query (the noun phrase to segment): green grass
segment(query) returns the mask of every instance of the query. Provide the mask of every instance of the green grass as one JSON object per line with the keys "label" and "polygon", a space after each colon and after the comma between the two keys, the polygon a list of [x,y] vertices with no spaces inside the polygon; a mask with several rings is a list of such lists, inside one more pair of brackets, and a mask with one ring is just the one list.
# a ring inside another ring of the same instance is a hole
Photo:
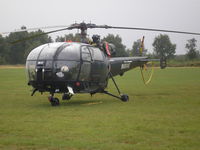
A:
{"label": "green grass", "polygon": [[[138,69],[128,72],[122,77],[115,77],[118,83],[120,88],[123,92],[128,94],[130,98],[129,102],[125,103],[106,95],[97,94],[92,97],[88,94],[75,95],[69,102],[62,101],[60,107],[51,107],[47,99],[47,94],[41,95],[38,93],[32,97],[30,95],[30,88],[26,84],[25,69],[0,69],[0,149],[44,149],[91,150],[178,150],[199,150],[200,144],[200,68],[168,68],[164,70],[156,69],[152,82],[147,86],[143,85],[140,74]],[[112,83],[110,82],[109,90],[117,93]],[[56,95],[60,98],[62,95]]]}
{"label": "green grass", "polygon": [[173,60],[168,60],[167,63],[168,66],[173,67],[200,67],[200,60],[188,60],[182,59],[184,60],[171,59]]}

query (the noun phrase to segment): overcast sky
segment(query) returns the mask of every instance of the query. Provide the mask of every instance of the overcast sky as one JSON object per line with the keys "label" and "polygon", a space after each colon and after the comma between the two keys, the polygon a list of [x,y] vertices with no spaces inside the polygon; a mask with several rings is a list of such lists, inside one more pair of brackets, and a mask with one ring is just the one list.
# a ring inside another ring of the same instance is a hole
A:
{"label": "overcast sky", "polygon": [[[1,20],[0,27],[0,32],[12,31],[19,28],[24,24],[27,28],[60,25],[70,25],[76,21],[78,23],[83,21],[90,22],[101,25],[108,24],[106,25],[135,27],[154,28],[185,31],[196,32],[200,33],[200,0],[97,0],[99,1],[93,0],[0,0],[0,16]],[[88,35],[99,34],[103,37],[109,33],[118,34],[122,37],[124,43],[128,48],[132,47],[133,42],[145,35],[145,46],[150,52],[152,49],[152,43],[155,37],[160,34],[156,32],[138,31],[120,30],[106,29],[108,30],[98,29],[91,30],[88,30]],[[177,48],[176,50],[177,54],[183,54],[186,52],[185,45],[187,40],[194,37],[198,41],[198,47],[200,50],[200,36],[185,35],[179,34],[167,34],[170,36],[172,43],[177,43]],[[52,36],[55,36],[78,32],[76,31],[67,31],[65,32],[57,33]]]}

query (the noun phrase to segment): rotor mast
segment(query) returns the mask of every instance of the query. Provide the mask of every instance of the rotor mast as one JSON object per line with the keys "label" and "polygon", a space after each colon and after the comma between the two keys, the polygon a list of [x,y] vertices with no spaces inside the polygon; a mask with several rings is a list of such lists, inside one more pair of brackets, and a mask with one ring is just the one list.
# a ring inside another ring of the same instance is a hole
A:
{"label": "rotor mast", "polygon": [[84,22],[80,24],[81,35],[80,33],[81,37],[81,42],[83,43],[87,43],[87,24],[85,24]]}

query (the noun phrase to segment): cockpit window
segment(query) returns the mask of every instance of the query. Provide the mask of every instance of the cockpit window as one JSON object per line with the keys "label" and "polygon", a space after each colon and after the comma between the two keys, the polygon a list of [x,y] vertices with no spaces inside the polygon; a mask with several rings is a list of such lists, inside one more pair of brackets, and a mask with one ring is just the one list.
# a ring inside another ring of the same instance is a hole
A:
{"label": "cockpit window", "polygon": [[89,50],[86,46],[83,46],[81,49],[82,56],[82,60],[85,61],[91,61],[91,56]]}
{"label": "cockpit window", "polygon": [[53,43],[49,44],[48,46],[48,43],[46,47],[44,47],[40,54],[39,58],[37,59],[53,59],[53,57],[58,48],[62,45],[64,44],[62,43]]}
{"label": "cockpit window", "polygon": [[28,61],[26,62],[26,66],[27,76],[29,81],[35,80],[35,76],[36,74],[35,69],[36,65],[36,61]]}
{"label": "cockpit window", "polygon": [[77,61],[78,60],[79,62],[80,58],[80,47],[74,44],[73,45],[69,44],[71,45],[66,45],[66,46],[58,55],[57,59],[66,60],[75,60]]}
{"label": "cockpit window", "polygon": [[35,60],[39,57],[38,56],[43,48],[46,46],[47,46],[47,44],[43,44],[45,45],[42,45],[32,50],[29,55],[28,54],[27,60]]}
{"label": "cockpit window", "polygon": [[92,57],[93,60],[101,61],[105,60],[104,59],[102,52],[99,48],[94,47],[90,47],[89,46]]}

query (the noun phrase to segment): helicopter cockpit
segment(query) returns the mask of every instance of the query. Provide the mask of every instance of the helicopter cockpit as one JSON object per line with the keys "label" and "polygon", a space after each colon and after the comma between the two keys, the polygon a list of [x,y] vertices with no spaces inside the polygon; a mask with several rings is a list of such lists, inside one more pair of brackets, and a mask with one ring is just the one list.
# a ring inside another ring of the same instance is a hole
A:
{"label": "helicopter cockpit", "polygon": [[31,51],[27,58],[26,65],[27,74],[28,78],[28,85],[32,85],[36,89],[40,91],[49,91],[56,90],[60,92],[65,91],[67,86],[71,85],[71,84],[79,86],[78,90],[84,90],[84,88],[81,88],[81,85],[85,86],[85,84],[89,84],[98,87],[102,82],[105,86],[105,79],[107,78],[108,70],[108,62],[106,58],[105,60],[106,55],[98,48],[87,44],[72,42],[58,42],[52,43],[42,45],[38,47]]}

